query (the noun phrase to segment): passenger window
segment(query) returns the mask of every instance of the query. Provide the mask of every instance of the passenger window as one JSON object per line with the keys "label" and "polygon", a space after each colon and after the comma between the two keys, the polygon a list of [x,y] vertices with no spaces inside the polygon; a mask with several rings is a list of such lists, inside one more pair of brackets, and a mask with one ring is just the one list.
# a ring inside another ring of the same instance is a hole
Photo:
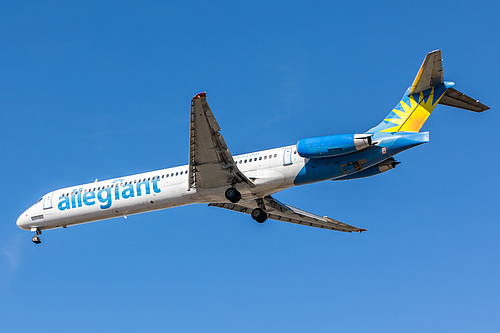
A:
{"label": "passenger window", "polygon": [[175,172],[177,173],[174,175],[178,176],[179,172]]}
{"label": "passenger window", "polygon": [[273,158],[272,157],[272,155],[269,155],[269,159]]}
{"label": "passenger window", "polygon": [[247,160],[244,160],[244,163],[247,163]]}
{"label": "passenger window", "polygon": [[264,155],[264,160],[267,159],[267,154],[265,157]]}
{"label": "passenger window", "polygon": [[274,154],[274,158],[278,157],[277,156],[277,154]]}
{"label": "passenger window", "polygon": [[262,160],[262,157],[259,157],[259,160]]}
{"label": "passenger window", "polygon": [[181,171],[180,174],[181,176],[183,173],[183,171]]}

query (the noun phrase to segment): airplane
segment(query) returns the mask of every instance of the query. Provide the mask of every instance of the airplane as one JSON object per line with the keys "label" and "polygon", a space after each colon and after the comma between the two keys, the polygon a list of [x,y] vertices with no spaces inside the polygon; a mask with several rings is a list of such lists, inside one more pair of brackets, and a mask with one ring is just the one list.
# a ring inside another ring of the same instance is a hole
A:
{"label": "airplane", "polygon": [[233,156],[220,132],[220,128],[208,104],[205,91],[196,95],[191,99],[189,164],[185,165],[59,189],[46,194],[19,216],[16,226],[35,233],[31,240],[36,244],[41,244],[39,235],[46,230],[141,213],[148,211],[201,203],[251,215],[256,222],[262,223],[269,219],[326,229],[347,232],[363,232],[367,229],[355,227],[325,216],[319,216],[285,204],[273,197],[275,193],[296,186],[330,180],[350,180],[373,176],[393,169],[400,163],[393,158],[396,154],[429,141],[429,133],[420,130],[436,105],[440,104],[477,112],[482,112],[490,108],[453,88],[454,83],[444,80],[440,49],[427,54],[412,84],[395,107],[378,125],[363,133],[343,134],[301,139],[295,144],[282,147]]}

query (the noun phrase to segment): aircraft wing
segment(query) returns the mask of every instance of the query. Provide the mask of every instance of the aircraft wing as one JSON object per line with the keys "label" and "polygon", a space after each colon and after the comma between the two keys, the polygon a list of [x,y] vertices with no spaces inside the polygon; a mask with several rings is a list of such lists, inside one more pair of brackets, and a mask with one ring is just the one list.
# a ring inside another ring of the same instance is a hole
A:
{"label": "aircraft wing", "polygon": [[[358,228],[330,218],[325,216],[323,217],[309,213],[294,207],[282,203],[270,196],[262,198],[268,218],[270,219],[298,224],[331,230],[347,232],[358,232],[367,231],[365,229]],[[223,208],[248,214],[251,214],[252,210],[258,207],[256,200],[250,200],[252,201],[240,202],[236,204],[228,203],[210,203],[209,206],[213,206]]]}
{"label": "aircraft wing", "polygon": [[253,188],[255,185],[238,168],[222,136],[219,132],[221,130],[206,100],[206,93],[200,93],[193,97],[191,101],[190,136],[189,169],[189,188],[214,188],[243,182]]}

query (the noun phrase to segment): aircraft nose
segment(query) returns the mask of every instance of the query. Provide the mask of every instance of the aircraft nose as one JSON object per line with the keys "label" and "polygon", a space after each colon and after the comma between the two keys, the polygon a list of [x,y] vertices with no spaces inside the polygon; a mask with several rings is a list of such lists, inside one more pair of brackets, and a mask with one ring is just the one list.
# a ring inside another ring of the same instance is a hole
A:
{"label": "aircraft nose", "polygon": [[24,230],[28,230],[30,229],[28,225],[30,221],[28,215],[26,211],[19,216],[16,223],[18,227]]}

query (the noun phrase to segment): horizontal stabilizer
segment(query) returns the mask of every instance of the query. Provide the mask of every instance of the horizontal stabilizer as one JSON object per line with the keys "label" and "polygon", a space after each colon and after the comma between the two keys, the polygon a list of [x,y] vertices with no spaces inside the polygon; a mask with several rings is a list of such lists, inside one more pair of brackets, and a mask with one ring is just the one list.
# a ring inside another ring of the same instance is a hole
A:
{"label": "horizontal stabilizer", "polygon": [[476,112],[481,112],[485,111],[489,109],[489,107],[470,97],[464,94],[453,88],[448,88],[445,92],[442,98],[440,99],[439,104],[442,104],[448,106],[459,108]]}

